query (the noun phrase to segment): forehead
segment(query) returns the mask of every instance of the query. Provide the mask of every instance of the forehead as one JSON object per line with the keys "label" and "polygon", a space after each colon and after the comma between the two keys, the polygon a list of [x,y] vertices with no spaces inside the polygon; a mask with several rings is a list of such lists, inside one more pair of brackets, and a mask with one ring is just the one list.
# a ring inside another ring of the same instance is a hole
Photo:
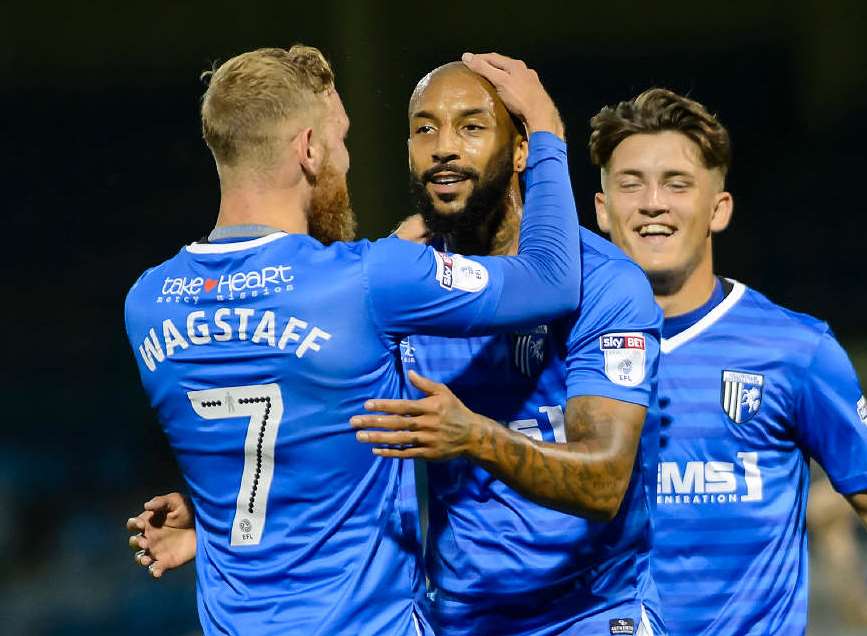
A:
{"label": "forehead", "polygon": [[462,111],[472,109],[481,109],[495,116],[501,116],[500,109],[505,115],[505,109],[491,88],[478,76],[470,71],[448,66],[444,70],[435,71],[422,80],[411,98],[410,107],[410,117],[421,111],[439,114],[454,111]]}
{"label": "forehead", "polygon": [[341,99],[336,89],[326,92],[325,98],[328,114],[328,118],[342,128],[348,128],[349,124],[349,119]]}
{"label": "forehead", "polygon": [[612,172],[628,170],[640,170],[646,172],[682,171],[695,172],[707,169],[704,164],[699,146],[685,135],[676,131],[664,131],[656,133],[643,133],[631,135],[618,144],[611,156],[608,168]]}

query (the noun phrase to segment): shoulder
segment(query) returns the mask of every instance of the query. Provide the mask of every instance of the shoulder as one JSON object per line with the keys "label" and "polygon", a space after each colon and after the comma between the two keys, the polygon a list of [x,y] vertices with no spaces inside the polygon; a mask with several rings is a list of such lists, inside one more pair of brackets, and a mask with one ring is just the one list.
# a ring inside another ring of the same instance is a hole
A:
{"label": "shoulder", "polygon": [[655,302],[649,281],[644,271],[621,250],[612,243],[582,227],[581,232],[582,260],[582,294],[579,312],[583,313],[600,309],[628,309],[643,314],[653,321],[661,320],[661,313]]}
{"label": "shoulder", "polygon": [[[757,323],[761,323],[780,336],[817,343],[824,337],[829,335],[833,338],[830,327],[827,322],[808,314],[792,310],[775,303],[766,296],[756,290],[744,285],[742,298],[734,308],[733,314],[739,316],[743,321],[753,320]],[[731,281],[738,285],[737,281]]]}

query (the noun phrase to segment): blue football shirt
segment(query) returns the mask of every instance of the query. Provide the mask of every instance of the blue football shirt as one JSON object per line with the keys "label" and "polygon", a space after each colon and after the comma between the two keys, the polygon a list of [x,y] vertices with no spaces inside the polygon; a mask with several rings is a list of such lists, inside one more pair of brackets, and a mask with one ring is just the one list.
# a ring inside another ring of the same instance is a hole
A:
{"label": "blue football shirt", "polygon": [[[195,506],[197,536],[197,584],[200,621],[206,634],[270,635],[417,634],[425,629],[416,607],[420,576],[411,538],[398,505],[401,462],[374,456],[367,445],[358,443],[347,420],[362,411],[365,399],[404,396],[404,380],[399,368],[399,340],[410,332],[467,335],[543,321],[568,312],[577,298],[571,288],[580,283],[577,216],[569,182],[564,143],[548,133],[531,136],[527,183],[527,206],[519,255],[514,258],[466,258],[392,238],[374,242],[339,243],[326,247],[309,236],[274,233],[251,240],[190,245],[166,262],[146,272],[130,290],[125,306],[127,331],[146,392],[175,453]],[[523,294],[531,287],[538,302],[527,306]]]}
{"label": "blue football shirt", "polygon": [[867,409],[853,367],[826,324],[809,316],[786,310],[738,282],[731,290],[696,322],[662,341],[659,388],[662,417],[660,459],[657,478],[657,518],[653,565],[667,626],[672,635],[716,635],[803,634],[807,618],[807,539],[805,530],[810,458],[816,459],[828,473],[835,488],[844,495],[867,490]]}
{"label": "blue football shirt", "polygon": [[461,339],[412,335],[402,344],[404,366],[447,384],[468,407],[528,436],[550,442],[565,442],[564,417],[566,401],[573,396],[602,396],[650,407],[632,477],[619,514],[610,523],[593,522],[533,503],[467,459],[428,464],[429,516],[428,574],[432,585],[431,617],[440,635],[501,634],[517,635],[641,633],[642,622],[657,624],[658,599],[650,574],[651,516],[655,501],[658,425],[654,403],[661,317],[645,274],[614,245],[582,228],[581,237],[583,279],[580,303],[569,317],[515,333]]}

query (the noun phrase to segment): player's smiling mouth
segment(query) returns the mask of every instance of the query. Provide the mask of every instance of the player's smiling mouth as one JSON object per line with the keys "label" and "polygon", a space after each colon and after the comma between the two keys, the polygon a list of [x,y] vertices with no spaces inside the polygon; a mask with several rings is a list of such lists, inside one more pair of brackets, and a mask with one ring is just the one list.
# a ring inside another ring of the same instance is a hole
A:
{"label": "player's smiling mouth", "polygon": [[677,232],[677,228],[670,225],[659,223],[647,223],[639,226],[635,228],[636,233],[642,238],[656,238],[663,239],[672,236]]}
{"label": "player's smiling mouth", "polygon": [[441,197],[455,194],[465,186],[463,185],[471,180],[469,176],[460,172],[444,170],[433,174],[428,178],[428,183],[430,188],[433,192]]}

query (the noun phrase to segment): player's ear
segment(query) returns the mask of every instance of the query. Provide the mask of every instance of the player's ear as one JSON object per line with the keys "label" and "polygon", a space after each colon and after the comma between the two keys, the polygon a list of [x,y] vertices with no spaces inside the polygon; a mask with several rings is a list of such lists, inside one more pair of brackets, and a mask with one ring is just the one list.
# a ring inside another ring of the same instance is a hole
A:
{"label": "player's ear", "polygon": [[721,192],[715,195],[714,206],[711,218],[710,229],[712,233],[720,232],[726,229],[730,222],[733,212],[733,196],[728,192]]}
{"label": "player's ear", "polygon": [[525,170],[528,156],[528,143],[526,138],[519,134],[516,139],[513,156],[513,165],[514,171],[520,173]]}
{"label": "player's ear", "polygon": [[597,223],[601,231],[607,234],[610,234],[610,221],[607,209],[605,205],[606,198],[604,192],[596,192],[594,199],[594,203],[596,214]]}
{"label": "player's ear", "polygon": [[303,172],[309,177],[315,177],[320,171],[324,154],[324,148],[319,144],[314,142],[312,128],[304,128],[298,134],[293,141],[293,145],[297,154],[298,160]]}

